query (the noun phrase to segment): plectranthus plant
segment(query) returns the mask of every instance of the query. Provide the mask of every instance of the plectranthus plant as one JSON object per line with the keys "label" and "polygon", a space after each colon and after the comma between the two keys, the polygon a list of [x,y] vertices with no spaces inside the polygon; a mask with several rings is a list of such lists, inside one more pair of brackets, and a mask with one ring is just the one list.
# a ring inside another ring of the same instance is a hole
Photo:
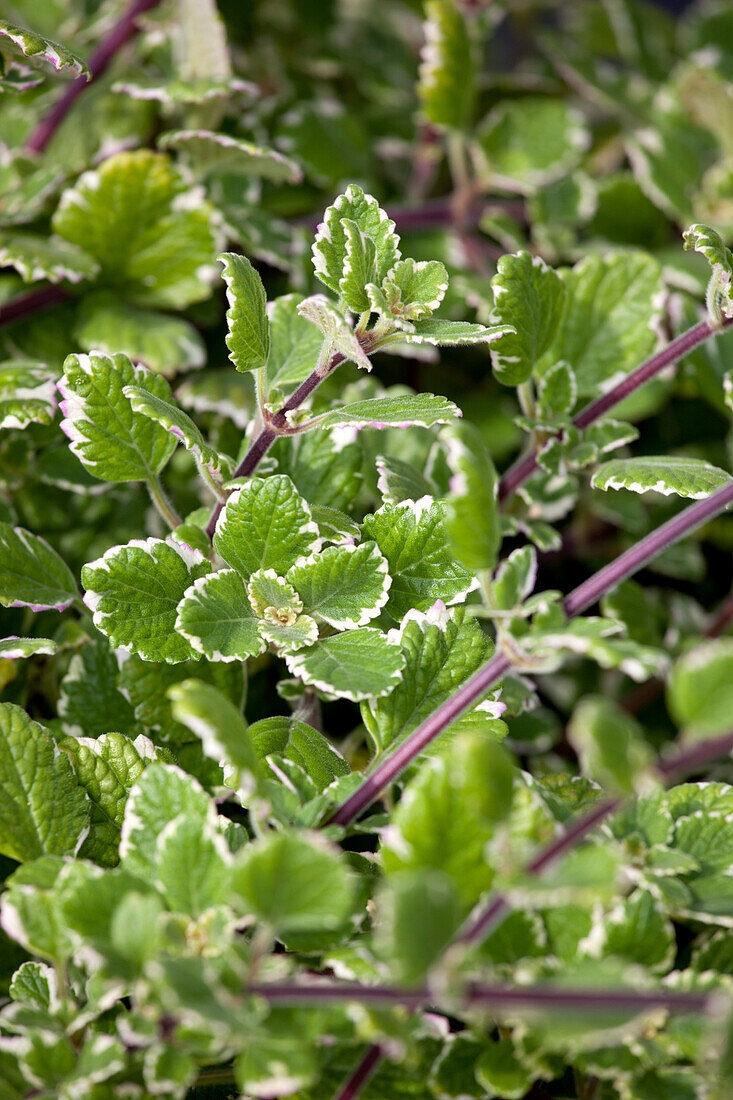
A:
{"label": "plectranthus plant", "polygon": [[200,0],[36,4],[14,0],[0,34],[0,1100],[408,1100],[727,1100],[733,1089],[733,661],[730,549],[733,278],[731,199],[733,28],[726,4],[698,3],[678,25],[647,3],[461,3],[237,5]]}

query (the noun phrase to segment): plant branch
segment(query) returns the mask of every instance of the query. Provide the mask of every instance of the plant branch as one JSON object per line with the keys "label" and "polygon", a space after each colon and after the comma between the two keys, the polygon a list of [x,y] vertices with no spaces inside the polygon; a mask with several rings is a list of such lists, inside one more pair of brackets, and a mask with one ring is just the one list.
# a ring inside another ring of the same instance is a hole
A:
{"label": "plant branch", "polygon": [[[376,768],[329,819],[328,824],[349,825],[433,740],[498,681],[511,668],[511,661],[503,654],[496,654],[410,734],[403,743]],[[563,608],[568,618],[572,618],[592,605],[621,581],[634,574],[660,552],[733,503],[733,481],[708,497],[688,507],[639,542],[580,585],[564,599]]]}
{"label": "plant branch", "polygon": [[[699,1013],[708,1007],[712,999],[710,994],[664,989],[600,989],[572,988],[551,985],[515,987],[502,984],[475,983],[468,986],[458,1003],[466,1009],[475,1006],[509,1010],[517,1008],[592,1011],[606,1012],[610,1009],[635,1012],[656,1008],[686,1013]],[[277,1004],[328,1003],[354,1001],[368,1005],[387,1006],[402,1005],[414,1010],[435,1003],[436,995],[427,987],[404,989],[393,986],[368,985],[357,982],[323,982],[314,983],[261,983],[250,986],[246,992]]]}
{"label": "plant branch", "polygon": [[55,104],[32,132],[26,143],[26,148],[30,151],[39,153],[43,152],[56,131],[62,123],[76,100],[90,83],[104,73],[115,55],[138,31],[138,20],[141,15],[155,7],[161,0],[132,0],[134,1],[111,30],[108,36],[98,45],[89,62],[91,75],[88,81],[84,75],[73,81]]}
{"label": "plant branch", "polygon": [[4,325],[41,311],[52,306],[70,300],[70,294],[63,288],[57,285],[44,285],[19,295],[0,305],[0,325]]}
{"label": "plant branch", "polygon": [[[279,434],[287,434],[288,428],[287,414],[298,408],[333,370],[345,361],[345,356],[340,353],[334,353],[325,369],[317,367],[294,392],[261,430],[254,440],[233,474],[233,479],[250,477]],[[206,530],[208,536],[212,540],[218,518],[224,506],[224,502],[218,501],[212,511]]]}
{"label": "plant branch", "polygon": [[[573,419],[574,426],[581,430],[589,426],[666,367],[674,363],[711,337],[719,335],[733,323],[733,317],[716,326],[710,319],[703,320],[676,338],[634,370],[624,377],[619,383],[584,407]],[[512,495],[538,468],[537,451],[533,450],[515,462],[499,481],[498,497],[501,502]]]}
{"label": "plant branch", "polygon": [[372,1075],[383,1058],[382,1049],[378,1043],[370,1045],[362,1058],[336,1095],[335,1100],[355,1100],[361,1090]]}
{"label": "plant branch", "polygon": [[[570,827],[543,847],[525,868],[525,873],[532,876],[540,875],[620,806],[625,799],[621,796],[610,796],[600,800],[585,814],[576,819]],[[698,742],[657,759],[652,770],[665,782],[691,774],[704,765],[733,752],[733,731],[717,737]],[[478,912],[467,923],[458,938],[458,942],[468,946],[482,941],[507,913],[512,904],[504,894],[497,894],[480,905]]]}

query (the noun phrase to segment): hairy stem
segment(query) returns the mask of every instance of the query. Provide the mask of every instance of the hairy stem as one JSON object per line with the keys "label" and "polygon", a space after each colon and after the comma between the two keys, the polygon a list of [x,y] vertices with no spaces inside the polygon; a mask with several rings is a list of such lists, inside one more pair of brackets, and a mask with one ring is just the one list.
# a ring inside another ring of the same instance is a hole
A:
{"label": "hairy stem", "polygon": [[[355,819],[434,739],[497,682],[511,668],[511,661],[502,653],[495,655],[409,735],[403,743],[368,776],[357,790],[333,813],[328,823],[345,826]],[[592,605],[621,581],[632,575],[663,550],[733,503],[733,483],[729,483],[710,496],[685,509],[581,584],[564,599],[563,608],[568,618],[572,618]]]}
{"label": "hairy stem", "polygon": [[115,55],[138,31],[138,20],[141,15],[155,7],[161,0],[132,0],[134,1],[94,52],[89,62],[91,74],[90,82],[84,75],[74,80],[34,130],[26,142],[26,147],[29,151],[42,153],[66,117],[74,103],[91,81],[95,80],[104,73]]}
{"label": "hairy stem", "polygon": [[180,525],[181,521],[168,499],[160,481],[158,478],[151,478],[146,483],[151,499],[158,512],[169,527],[173,530]]}
{"label": "hairy stem", "polygon": [[[678,360],[711,337],[719,334],[733,324],[733,319],[725,319],[719,327],[708,319],[700,322],[679,336],[626,376],[616,385],[583,408],[573,419],[573,424],[580,429],[586,428],[665,368]],[[515,462],[500,480],[498,492],[499,500],[503,501],[514,493],[538,468],[537,451],[533,450]]]}
{"label": "hairy stem", "polygon": [[[556,987],[551,985],[514,987],[509,985],[476,983],[468,986],[460,1002],[463,1007],[481,1006],[498,1009],[530,1008],[563,1011],[577,1010],[606,1012],[610,1009],[635,1012],[660,1007],[683,1013],[699,1013],[708,1007],[712,998],[710,994],[661,989],[597,989]],[[382,1006],[402,1005],[414,1009],[436,1003],[436,995],[428,987],[405,989],[393,986],[378,986],[352,982],[325,981],[316,983],[259,983],[248,987],[248,992],[278,1004],[325,1003],[354,1001],[362,1004]]]}
{"label": "hairy stem", "polygon": [[[334,353],[325,369],[317,367],[294,392],[256,437],[233,474],[233,478],[250,477],[277,437],[288,428],[287,414],[299,407],[334,369],[346,360],[342,353]],[[209,538],[213,539],[217,521],[224,505],[220,500],[214,507],[206,529]]]}

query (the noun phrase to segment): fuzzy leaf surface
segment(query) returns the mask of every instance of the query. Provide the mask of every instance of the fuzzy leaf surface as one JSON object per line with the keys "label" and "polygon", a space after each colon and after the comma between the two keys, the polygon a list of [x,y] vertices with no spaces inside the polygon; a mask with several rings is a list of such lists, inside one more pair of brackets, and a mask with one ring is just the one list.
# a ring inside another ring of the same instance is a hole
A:
{"label": "fuzzy leaf surface", "polygon": [[176,405],[155,394],[136,386],[125,386],[122,393],[130,402],[134,412],[140,414],[158,424],[182,443],[185,448],[192,453],[197,461],[218,472],[222,470],[222,458],[214,449],[206,443],[199,429],[187,414]]}
{"label": "fuzzy leaf surface", "polygon": [[434,125],[464,131],[470,123],[476,92],[476,68],[471,41],[465,19],[460,9],[442,0],[427,0],[425,7],[426,22],[423,27],[425,42],[421,52],[418,91],[425,117]]}
{"label": "fuzzy leaf surface", "polygon": [[266,378],[270,388],[298,385],[310,374],[316,364],[323,340],[320,330],[299,313],[298,306],[303,299],[297,294],[288,294],[277,298],[268,304],[267,309],[270,325],[270,352],[266,370]]}
{"label": "fuzzy leaf surface", "polygon": [[229,307],[227,311],[228,333],[226,340],[231,359],[237,370],[244,372],[264,367],[268,361],[270,346],[270,328],[266,308],[266,294],[261,279],[248,259],[244,256],[233,253],[225,253],[218,257],[223,266],[223,277],[226,285]]}
{"label": "fuzzy leaf surface", "polygon": [[320,281],[336,294],[341,294],[341,284],[348,258],[347,249],[348,238],[344,220],[351,222],[366,236],[375,243],[375,256],[376,280],[380,282],[400,257],[399,238],[395,231],[395,224],[380,207],[376,199],[353,183],[324,213],[323,222],[317,231],[312,251],[315,272]]}
{"label": "fuzzy leaf surface", "polygon": [[637,493],[656,492],[665,496],[676,495],[684,498],[703,499],[731,480],[731,475],[707,461],[683,456],[644,456],[639,458],[612,460],[602,464],[594,473],[591,480],[592,487],[606,491],[610,489],[626,489]]}
{"label": "fuzzy leaf surface", "polygon": [[364,625],[376,616],[387,601],[391,581],[386,560],[373,542],[366,542],[356,546],[328,547],[307,561],[290,569],[286,579],[297,591],[308,614],[317,616],[339,629],[352,629]]}
{"label": "fuzzy leaf surface", "polygon": [[437,424],[446,424],[462,414],[455,404],[444,398],[427,393],[420,393],[384,398],[375,398],[340,407],[326,414],[320,425],[323,429],[338,426],[355,426],[361,428],[404,428],[416,425],[427,427]]}
{"label": "fuzzy leaf surface", "polygon": [[199,578],[186,590],[177,608],[175,628],[188,641],[195,651],[212,661],[241,661],[262,652],[264,645],[259,633],[257,620],[250,605],[244,580],[235,570],[225,569]]}
{"label": "fuzzy leaf surface", "polygon": [[84,60],[65,46],[42,35],[4,20],[0,20],[0,36],[9,39],[25,57],[43,60],[59,72],[67,72],[76,77],[83,76],[91,80],[91,74],[89,68]]}
{"label": "fuzzy leaf surface", "polygon": [[497,273],[491,280],[494,302],[491,318],[492,323],[513,325],[515,332],[500,338],[491,349],[492,366],[497,379],[505,385],[517,385],[529,379],[535,364],[552,344],[562,316],[566,289],[559,275],[542,260],[525,251],[503,256],[498,260]]}
{"label": "fuzzy leaf surface", "polygon": [[404,662],[404,658],[398,645],[392,643],[378,630],[366,626],[316,642],[309,648],[285,657],[289,672],[317,689],[355,702],[388,694],[400,680]]}
{"label": "fuzzy leaf surface", "polygon": [[320,545],[318,531],[306,502],[286,475],[274,475],[267,478],[253,478],[243,487],[232,494],[220,515],[214,536],[214,547],[224,560],[246,578],[259,569],[273,568],[281,575],[302,559],[317,551]]}

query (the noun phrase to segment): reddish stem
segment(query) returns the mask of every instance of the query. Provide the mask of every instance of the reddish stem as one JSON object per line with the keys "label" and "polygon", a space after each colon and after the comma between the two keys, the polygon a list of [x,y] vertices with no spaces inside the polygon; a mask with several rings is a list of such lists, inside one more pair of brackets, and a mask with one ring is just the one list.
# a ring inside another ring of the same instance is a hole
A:
{"label": "reddish stem", "polygon": [[[621,380],[618,384],[583,408],[573,419],[573,424],[580,429],[586,428],[669,365],[674,363],[712,336],[717,335],[733,323],[732,319],[725,319],[720,327],[713,326],[709,320],[702,321],[680,335]],[[532,451],[515,462],[500,480],[498,494],[500,502],[512,495],[538,468],[537,451]]]}
{"label": "reddish stem", "polygon": [[82,76],[73,81],[34,130],[26,142],[26,148],[30,151],[39,153],[44,151],[57,129],[61,125],[74,103],[91,81],[95,80],[105,72],[115,54],[140,30],[137,22],[140,16],[157,5],[161,0],[135,0],[94,52],[89,62],[91,77]]}
{"label": "reddish stem", "polygon": [[[410,763],[444,730],[498,681],[511,666],[510,660],[502,654],[496,654],[408,736],[405,741],[368,776],[361,785],[329,818],[328,824],[348,825],[389,786]],[[643,539],[580,585],[564,599],[563,608],[568,618],[572,618],[588,608],[620,582],[635,573],[660,552],[733,503],[733,481],[709,496],[688,507]]]}
{"label": "reddish stem", "polygon": [[9,300],[0,306],[0,326],[23,318],[29,315],[66,301],[70,299],[69,292],[57,285],[45,285],[29,291]]}
{"label": "reddish stem", "polygon": [[381,1045],[373,1044],[367,1050],[363,1057],[337,1094],[334,1100],[354,1100],[358,1095],[368,1080],[372,1076],[383,1057]]}

